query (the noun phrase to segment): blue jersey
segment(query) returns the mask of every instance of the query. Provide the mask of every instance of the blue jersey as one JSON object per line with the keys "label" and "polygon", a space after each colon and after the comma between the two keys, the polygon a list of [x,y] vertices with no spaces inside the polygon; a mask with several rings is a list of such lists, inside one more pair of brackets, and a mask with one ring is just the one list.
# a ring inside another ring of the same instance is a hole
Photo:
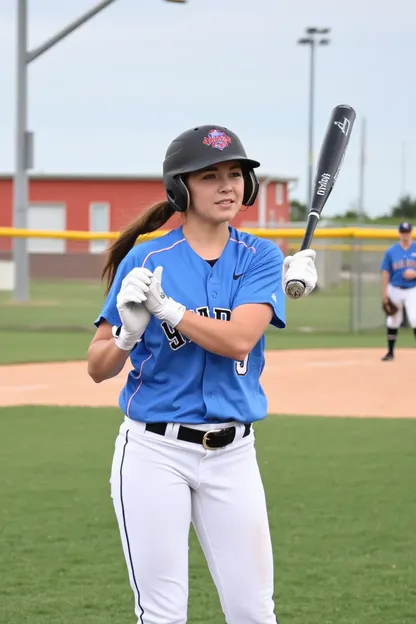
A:
{"label": "blue jersey", "polygon": [[413,242],[410,247],[406,250],[398,243],[395,244],[388,249],[385,254],[381,265],[381,269],[390,273],[390,277],[389,282],[394,286],[401,288],[411,288],[416,286],[416,279],[408,280],[403,277],[403,273],[407,268],[416,269],[416,242]]}
{"label": "blue jersey", "polygon": [[[249,423],[264,418],[267,412],[267,401],[259,380],[264,366],[265,338],[260,339],[244,362],[238,362],[205,350],[181,335],[179,331],[152,316],[142,339],[131,352],[130,357],[133,367],[120,394],[119,404],[124,413],[132,419],[147,422],[163,422],[196,424],[231,421]],[[188,244],[180,227],[159,238],[137,245],[128,253],[119,266],[113,283],[100,314],[94,323],[98,326],[102,318],[112,325],[120,325],[121,321],[116,306],[116,299],[123,279],[134,267],[145,267],[152,271],[158,266],[163,266],[162,286],[167,295],[197,314],[226,321],[230,319],[232,310],[243,304],[270,304],[273,310],[272,324],[279,328],[285,327],[285,298],[282,286],[283,253],[274,243],[236,230],[231,227],[229,240],[220,257],[213,266],[196,254]]]}

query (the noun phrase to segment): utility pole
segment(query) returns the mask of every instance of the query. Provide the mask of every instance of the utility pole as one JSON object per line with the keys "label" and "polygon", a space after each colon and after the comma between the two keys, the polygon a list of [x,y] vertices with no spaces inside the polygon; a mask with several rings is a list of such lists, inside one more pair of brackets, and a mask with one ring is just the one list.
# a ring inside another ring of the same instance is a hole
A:
{"label": "utility pole", "polygon": [[310,49],[309,84],[309,102],[308,125],[308,144],[307,167],[307,208],[311,207],[314,165],[313,144],[314,132],[314,110],[315,86],[316,45],[328,45],[331,40],[321,35],[326,35],[330,32],[330,28],[324,28],[308,27],[306,30],[306,36],[299,39],[297,44],[304,45],[308,45]]}
{"label": "utility pole", "polygon": [[359,175],[359,186],[358,207],[357,214],[359,223],[363,222],[365,217],[364,200],[364,183],[365,177],[366,155],[366,120],[365,118],[362,119],[361,134],[361,147],[360,152]]}
{"label": "utility pole", "polygon": [[401,198],[405,197],[406,193],[406,145],[405,141],[402,141],[401,152],[401,175],[400,196]]}
{"label": "utility pole", "polygon": [[[34,60],[43,54],[117,0],[103,0],[68,25],[35,49],[31,51],[27,50],[28,36],[28,0],[17,0],[17,46],[16,79],[15,146],[15,167],[13,187],[13,226],[17,228],[26,229],[29,200],[28,193],[28,170],[33,167],[33,134],[27,130],[28,103],[28,65]],[[14,238],[13,247],[13,257],[15,274],[14,301],[25,302],[29,300],[29,259],[27,245],[27,238]],[[185,3],[187,0],[164,0],[168,2]]]}

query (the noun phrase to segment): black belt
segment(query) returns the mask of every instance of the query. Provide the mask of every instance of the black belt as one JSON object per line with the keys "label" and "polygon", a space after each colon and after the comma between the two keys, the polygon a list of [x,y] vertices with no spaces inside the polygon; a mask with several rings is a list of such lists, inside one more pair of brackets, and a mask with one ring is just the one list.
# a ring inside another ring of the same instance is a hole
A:
{"label": "black belt", "polygon": [[[222,429],[218,429],[207,431],[203,431],[180,425],[179,428],[177,438],[179,440],[201,444],[207,449],[215,449],[224,447],[234,441],[237,427],[233,426]],[[161,435],[165,435],[167,427],[167,423],[150,423],[146,425],[145,430],[154,433]],[[248,436],[251,430],[251,424],[245,424],[243,437]]]}

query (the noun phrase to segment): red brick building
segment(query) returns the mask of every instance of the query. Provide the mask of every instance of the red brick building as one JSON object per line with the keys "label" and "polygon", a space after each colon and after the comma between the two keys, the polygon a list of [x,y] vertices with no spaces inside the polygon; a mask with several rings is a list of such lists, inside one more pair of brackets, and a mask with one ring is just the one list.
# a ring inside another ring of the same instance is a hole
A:
{"label": "red brick building", "polygon": [[[155,176],[100,175],[74,174],[31,174],[29,181],[28,229],[65,231],[74,230],[98,232],[109,231],[120,231],[153,203],[164,199],[165,195],[162,178]],[[233,221],[233,225],[242,229],[256,227],[275,227],[290,220],[289,185],[295,179],[259,176],[260,188],[256,204],[245,211],[241,211]],[[50,254],[67,256],[73,254],[82,256],[100,253],[105,247],[105,241],[78,242],[49,239],[31,239],[28,244],[31,255],[48,255],[49,263],[51,259]],[[13,226],[13,178],[9,175],[0,175],[0,227]],[[3,258],[11,251],[11,239],[0,238],[0,248]],[[181,218],[178,213],[166,225],[167,229],[178,226]],[[58,263],[64,260],[56,257]],[[34,262],[40,261],[40,258],[35,258]]]}

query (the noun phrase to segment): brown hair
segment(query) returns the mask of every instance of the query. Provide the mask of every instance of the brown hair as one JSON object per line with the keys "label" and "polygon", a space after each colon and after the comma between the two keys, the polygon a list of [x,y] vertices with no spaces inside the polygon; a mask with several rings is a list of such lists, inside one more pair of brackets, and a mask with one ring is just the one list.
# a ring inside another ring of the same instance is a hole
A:
{"label": "brown hair", "polygon": [[167,201],[161,201],[150,207],[144,214],[125,229],[109,248],[102,272],[102,278],[106,283],[106,289],[105,294],[108,294],[114,279],[117,269],[121,262],[127,254],[135,245],[138,237],[155,231],[165,224],[174,213]]}

